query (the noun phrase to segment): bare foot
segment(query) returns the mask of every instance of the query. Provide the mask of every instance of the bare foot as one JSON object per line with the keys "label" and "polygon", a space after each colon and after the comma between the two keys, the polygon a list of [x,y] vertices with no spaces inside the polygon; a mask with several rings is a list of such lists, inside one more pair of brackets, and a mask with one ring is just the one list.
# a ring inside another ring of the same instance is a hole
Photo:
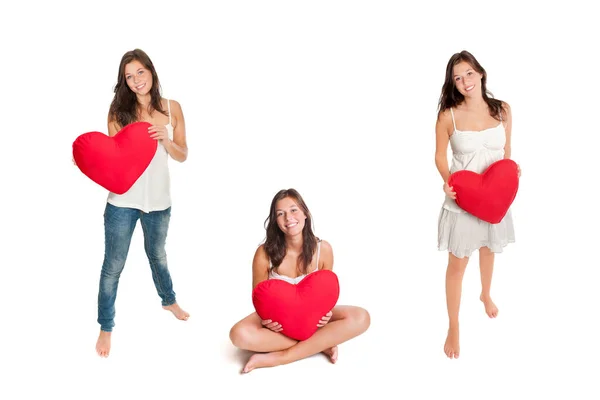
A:
{"label": "bare foot", "polygon": [[259,368],[269,367],[273,367],[282,364],[282,352],[272,352],[268,353],[259,353],[252,355],[244,367],[241,373],[248,373],[254,369]]}
{"label": "bare foot", "polygon": [[187,321],[190,315],[187,312],[180,308],[180,306],[176,303],[173,304],[168,306],[163,306],[163,309],[171,311],[175,316],[177,319]]}
{"label": "bare foot", "polygon": [[491,318],[496,318],[498,314],[498,309],[492,300],[491,297],[482,295],[481,294],[480,299],[484,304],[487,315]]}
{"label": "bare foot", "polygon": [[331,363],[335,364],[337,360],[338,356],[338,347],[336,346],[334,346],[330,348],[323,351],[324,354],[328,356],[331,362]]}
{"label": "bare foot", "polygon": [[111,332],[103,331],[101,329],[97,342],[96,346],[96,350],[99,356],[107,358],[110,352],[111,342]]}
{"label": "bare foot", "polygon": [[448,335],[444,347],[444,351],[447,356],[452,359],[459,357],[460,350],[459,339],[459,330],[454,328],[448,330]]}

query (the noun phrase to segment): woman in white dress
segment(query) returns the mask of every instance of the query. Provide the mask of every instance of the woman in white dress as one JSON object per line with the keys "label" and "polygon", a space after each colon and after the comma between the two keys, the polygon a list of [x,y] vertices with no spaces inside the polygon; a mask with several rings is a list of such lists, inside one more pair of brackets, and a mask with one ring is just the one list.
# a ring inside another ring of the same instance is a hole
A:
{"label": "woman in white dress", "polygon": [[[494,319],[499,313],[490,295],[495,253],[501,253],[506,245],[515,241],[512,217],[510,210],[499,224],[490,224],[462,210],[455,202],[456,194],[447,182],[451,174],[459,170],[468,170],[481,173],[494,162],[511,156],[511,131],[512,115],[508,103],[494,99],[486,87],[487,73],[471,53],[464,51],[453,55],[447,64],[445,80],[439,102],[438,118],[436,124],[436,141],[435,164],[444,182],[443,189],[446,196],[440,212],[438,224],[438,249],[449,253],[446,277],[446,293],[449,322],[449,329],[443,350],[449,358],[458,358],[460,352],[458,319],[463,277],[469,258],[474,251],[478,250],[482,288],[480,298],[489,317]],[[449,143],[452,150],[452,163],[449,168],[447,153]]]}

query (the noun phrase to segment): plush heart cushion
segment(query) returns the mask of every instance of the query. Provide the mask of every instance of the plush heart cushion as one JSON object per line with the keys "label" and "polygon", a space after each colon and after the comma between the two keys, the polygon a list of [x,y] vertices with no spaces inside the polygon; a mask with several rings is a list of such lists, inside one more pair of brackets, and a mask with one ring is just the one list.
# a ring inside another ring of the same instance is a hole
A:
{"label": "plush heart cushion", "polygon": [[456,194],[456,204],[467,212],[494,225],[501,222],[515,198],[519,187],[518,166],[512,159],[502,159],[492,164],[481,174],[466,170],[457,171],[450,176],[448,183],[453,189]]}
{"label": "plush heart cushion", "polygon": [[113,193],[120,194],[126,193],[147,168],[155,154],[158,146],[157,140],[150,138],[148,128],[152,125],[146,122],[136,122],[126,126],[112,137],[100,132],[93,131],[82,134],[73,142],[73,155],[75,162],[81,171],[93,181]]}
{"label": "plush heart cushion", "polygon": [[339,299],[339,282],[336,274],[330,270],[319,270],[309,274],[296,285],[277,279],[269,279],[258,284],[252,292],[252,300],[257,313],[263,320],[270,320],[280,323],[282,327],[281,333],[296,340],[306,340],[318,330],[317,325],[323,316],[333,309]]}

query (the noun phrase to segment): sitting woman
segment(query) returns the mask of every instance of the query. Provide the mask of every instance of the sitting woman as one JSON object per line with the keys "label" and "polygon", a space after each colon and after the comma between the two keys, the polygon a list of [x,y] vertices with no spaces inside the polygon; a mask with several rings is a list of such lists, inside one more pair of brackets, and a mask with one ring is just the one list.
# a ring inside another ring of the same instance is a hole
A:
{"label": "sitting woman", "polygon": [[[267,222],[265,243],[258,247],[253,260],[253,289],[262,281],[269,279],[280,279],[295,285],[312,272],[323,269],[333,270],[333,252],[329,243],[316,237],[313,232],[311,214],[299,193],[295,189],[280,190],[272,200]],[[234,325],[230,332],[230,338],[235,347],[259,353],[251,356],[243,370],[244,374],[256,368],[277,366],[293,362],[321,352],[325,353],[334,364],[338,357],[338,345],[365,332],[370,324],[370,315],[365,309],[354,306],[335,306],[318,324],[319,328],[311,337],[303,341],[297,341],[286,336],[281,332],[284,328],[276,321],[262,320],[255,311]]]}

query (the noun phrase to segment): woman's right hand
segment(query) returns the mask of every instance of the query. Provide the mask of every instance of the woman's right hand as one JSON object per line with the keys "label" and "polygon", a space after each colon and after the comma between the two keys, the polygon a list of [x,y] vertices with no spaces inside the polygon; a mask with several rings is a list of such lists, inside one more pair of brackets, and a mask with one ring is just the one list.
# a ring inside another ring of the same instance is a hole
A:
{"label": "woman's right hand", "polygon": [[282,326],[278,323],[271,320],[261,320],[261,324],[266,328],[269,329],[274,332],[279,332],[282,330]]}
{"label": "woman's right hand", "polygon": [[453,199],[456,199],[456,194],[453,190],[453,187],[448,186],[448,184],[449,183],[445,182],[443,188],[444,191],[446,195]]}

